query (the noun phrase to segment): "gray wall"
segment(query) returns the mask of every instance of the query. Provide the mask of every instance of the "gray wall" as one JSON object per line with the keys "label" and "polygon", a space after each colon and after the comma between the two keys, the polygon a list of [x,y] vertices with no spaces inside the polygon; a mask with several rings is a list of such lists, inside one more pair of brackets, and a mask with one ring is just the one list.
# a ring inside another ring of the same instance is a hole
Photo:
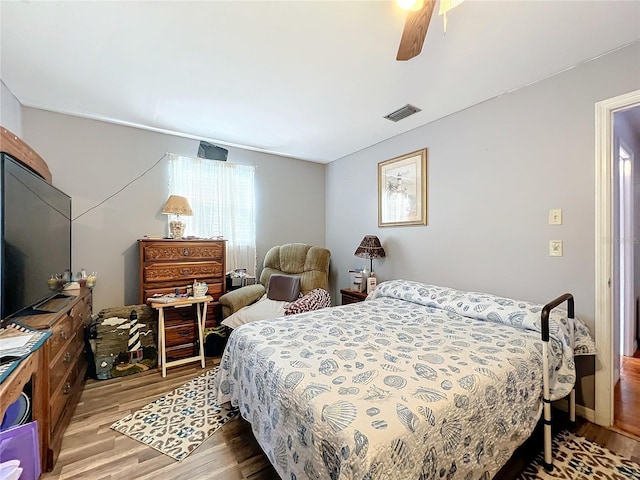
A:
{"label": "gray wall", "polygon": [[10,90],[5,85],[0,79],[0,126],[4,127],[16,135],[20,137],[22,136],[22,125],[21,106]]}
{"label": "gray wall", "polygon": [[[136,240],[146,235],[162,235],[167,233],[167,217],[159,212],[168,195],[167,158],[160,160],[166,152],[196,157],[199,141],[30,108],[23,108],[23,139],[46,160],[53,175],[53,184],[72,197],[73,215],[72,263],[74,271],[84,268],[98,272],[98,281],[94,291],[94,312],[106,307],[138,303],[138,256]],[[325,241],[325,165],[230,148],[228,162],[256,165],[258,266],[262,264],[265,251],[275,244],[297,241],[323,246]],[[93,210],[89,210],[131,182],[128,187]],[[143,173],[159,161],[148,173]]]}
{"label": "gray wall", "polygon": [[[388,257],[373,264],[380,280],[404,278],[463,289],[489,292],[509,297],[543,303],[567,291],[575,295],[577,313],[594,332],[595,244],[595,138],[594,123],[596,102],[640,88],[640,45],[635,44],[535,84],[491,100],[391,139],[331,163],[327,173],[327,245],[333,255],[335,288],[349,286],[348,268],[363,264],[353,254],[363,234],[379,235]],[[424,147],[428,149],[428,226],[377,228],[377,163]],[[593,409],[593,377],[581,379],[582,404]],[[548,240],[564,240],[564,257],[548,257]],[[552,208],[563,208],[563,225],[548,226],[548,210]]]}

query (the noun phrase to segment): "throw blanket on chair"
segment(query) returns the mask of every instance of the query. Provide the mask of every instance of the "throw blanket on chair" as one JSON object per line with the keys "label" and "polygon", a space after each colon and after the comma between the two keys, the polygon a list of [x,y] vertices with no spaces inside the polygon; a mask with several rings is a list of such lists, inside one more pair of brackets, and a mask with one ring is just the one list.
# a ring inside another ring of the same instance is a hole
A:
{"label": "throw blanket on chair", "polygon": [[287,302],[269,299],[266,294],[257,302],[241,309],[223,320],[222,324],[233,329],[250,322],[311,311],[331,306],[331,301],[329,293],[325,290],[320,288],[316,288],[293,302]]}

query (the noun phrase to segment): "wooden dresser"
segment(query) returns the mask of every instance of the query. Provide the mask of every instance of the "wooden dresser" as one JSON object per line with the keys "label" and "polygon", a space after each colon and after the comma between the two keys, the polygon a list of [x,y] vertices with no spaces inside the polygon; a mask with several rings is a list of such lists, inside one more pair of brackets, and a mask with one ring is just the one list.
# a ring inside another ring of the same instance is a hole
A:
{"label": "wooden dresser", "polygon": [[51,331],[51,335],[46,341],[41,351],[42,359],[41,364],[45,370],[45,374],[41,376],[41,386],[38,390],[44,398],[39,400],[44,404],[42,418],[35,418],[44,435],[42,453],[44,468],[48,471],[52,470],[60,451],[63,435],[70,421],[83,389],[88,364],[86,360],[84,326],[90,322],[92,310],[92,293],[90,289],[84,288],[63,293],[74,297],[56,313],[45,313],[36,315],[17,317],[18,322],[35,329]]}
{"label": "wooden dresser", "polygon": [[[139,239],[139,303],[146,303],[150,296],[157,293],[173,293],[177,287],[179,293],[185,293],[187,285],[192,285],[195,280],[208,283],[208,293],[213,299],[208,308],[205,328],[216,326],[221,317],[220,305],[218,299],[224,292],[226,265],[226,240],[216,240],[164,239],[159,240]],[[197,317],[194,305],[188,307],[167,309],[165,316],[166,353],[168,359],[178,359],[198,355]]]}

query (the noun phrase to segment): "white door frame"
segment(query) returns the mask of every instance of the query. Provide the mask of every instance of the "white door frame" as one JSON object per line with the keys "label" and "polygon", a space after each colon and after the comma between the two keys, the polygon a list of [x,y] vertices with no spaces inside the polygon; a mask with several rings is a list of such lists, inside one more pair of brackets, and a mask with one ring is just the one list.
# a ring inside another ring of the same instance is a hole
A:
{"label": "white door frame", "polygon": [[614,354],[613,340],[614,334],[613,295],[611,285],[614,273],[613,249],[615,236],[613,218],[613,206],[614,158],[618,158],[613,149],[613,116],[615,112],[640,104],[640,89],[629,93],[596,103],[595,112],[596,153],[595,158],[595,187],[596,193],[595,206],[595,340],[597,349],[595,379],[595,423],[604,426],[613,426],[614,414],[613,402]]}

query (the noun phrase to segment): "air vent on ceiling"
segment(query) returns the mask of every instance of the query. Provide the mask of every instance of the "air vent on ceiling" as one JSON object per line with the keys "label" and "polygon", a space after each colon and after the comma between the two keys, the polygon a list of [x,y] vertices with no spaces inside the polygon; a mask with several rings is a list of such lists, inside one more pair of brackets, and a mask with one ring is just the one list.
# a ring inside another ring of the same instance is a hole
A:
{"label": "air vent on ceiling", "polygon": [[410,104],[407,104],[399,109],[383,117],[389,120],[396,122],[416,113],[422,110]]}

